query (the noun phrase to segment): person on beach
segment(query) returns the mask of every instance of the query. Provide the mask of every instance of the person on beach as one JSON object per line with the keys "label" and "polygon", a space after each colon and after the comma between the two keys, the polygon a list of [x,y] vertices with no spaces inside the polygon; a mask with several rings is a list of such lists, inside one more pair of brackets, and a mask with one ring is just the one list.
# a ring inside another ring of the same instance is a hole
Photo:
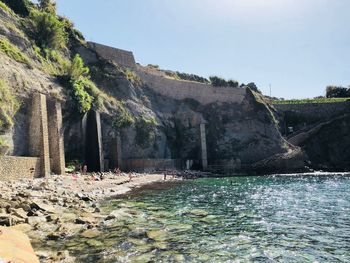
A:
{"label": "person on beach", "polygon": [[167,176],[167,172],[165,170],[164,175],[164,181],[165,181]]}
{"label": "person on beach", "polygon": [[128,175],[129,177],[129,182],[133,181],[132,180],[132,175],[130,171]]}

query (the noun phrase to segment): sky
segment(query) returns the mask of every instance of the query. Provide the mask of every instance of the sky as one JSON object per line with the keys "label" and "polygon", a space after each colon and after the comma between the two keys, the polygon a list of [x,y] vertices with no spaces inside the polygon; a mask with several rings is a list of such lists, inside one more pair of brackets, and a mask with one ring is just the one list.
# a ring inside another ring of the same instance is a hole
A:
{"label": "sky", "polygon": [[307,98],[324,95],[327,84],[350,86],[350,0],[344,0],[57,0],[58,13],[71,19],[88,40],[127,50],[133,51],[137,62],[143,65],[156,64],[162,68],[197,74],[206,77],[214,75],[237,80],[241,83],[255,82],[265,95],[270,95],[287,99],[298,98]]}

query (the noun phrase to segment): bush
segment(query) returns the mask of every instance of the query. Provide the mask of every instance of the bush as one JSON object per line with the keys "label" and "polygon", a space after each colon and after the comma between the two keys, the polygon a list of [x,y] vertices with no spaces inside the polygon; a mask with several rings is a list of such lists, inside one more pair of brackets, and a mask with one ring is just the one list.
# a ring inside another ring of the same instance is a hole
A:
{"label": "bush", "polygon": [[38,46],[34,45],[33,49],[36,56],[39,61],[41,62],[42,66],[42,70],[47,73],[52,75],[57,76],[67,75],[67,71],[71,66],[71,62],[67,59],[58,51],[49,49],[45,49],[41,50]]}
{"label": "bush", "polygon": [[27,0],[0,0],[3,2],[9,7],[17,14],[23,16],[28,16],[30,12],[29,11],[32,4]]}
{"label": "bush", "polygon": [[239,82],[235,80],[229,80],[228,79],[227,84],[229,87],[238,88],[239,86]]}
{"label": "bush", "polygon": [[0,79],[0,133],[6,132],[9,129],[13,126],[14,122],[13,123],[13,118],[15,114],[19,108],[20,105],[18,101],[13,93],[8,86],[6,82]]}
{"label": "bush", "polygon": [[0,38],[0,52],[2,52],[6,54],[9,57],[13,59],[18,62],[26,64],[29,66],[31,66],[31,64],[29,58],[24,54],[14,45],[4,38]]}
{"label": "bush", "polygon": [[228,85],[225,79],[221,78],[217,76],[213,76],[209,77],[211,84],[215,87],[224,87],[228,86]]}
{"label": "bush", "polygon": [[129,81],[135,86],[141,86],[142,84],[142,80],[132,71],[128,69],[124,69],[123,71],[124,77],[128,79],[128,81]]}
{"label": "bush", "polygon": [[88,67],[85,67],[84,63],[82,59],[79,54],[76,54],[72,62],[70,67],[67,72],[70,78],[73,79],[77,80],[82,77],[89,77],[89,72],[90,72]]}
{"label": "bush", "polygon": [[120,104],[118,107],[118,113],[116,114],[116,118],[113,125],[118,130],[131,126],[135,121],[131,114]]}
{"label": "bush", "polygon": [[209,83],[209,80],[205,78],[194,74],[190,74],[178,72],[176,72],[176,74],[180,79],[185,80],[198,82],[203,83]]}
{"label": "bush", "polygon": [[340,86],[327,86],[326,91],[326,97],[329,98],[343,98],[350,97],[350,89]]}
{"label": "bush", "polygon": [[40,8],[43,12],[46,12],[51,14],[56,15],[56,3],[50,0],[39,0],[39,4]]}
{"label": "bush", "polygon": [[139,118],[138,118],[136,122],[136,135],[135,140],[138,145],[144,148],[150,147],[153,141],[154,142],[155,141],[156,133],[156,129],[157,123],[155,119],[153,118],[146,118],[143,116]]}
{"label": "bush", "polygon": [[71,80],[72,94],[72,96],[78,106],[80,113],[85,113],[89,111],[92,108],[93,98],[85,89],[85,84],[83,80]]}
{"label": "bush", "polygon": [[261,94],[261,92],[258,88],[254,82],[250,82],[252,83],[248,83],[246,86],[250,88],[252,90]]}
{"label": "bush", "polygon": [[68,40],[67,35],[65,31],[64,24],[60,21],[58,19],[55,15],[45,12],[41,12],[36,10],[32,10],[30,14],[33,25],[35,38],[37,43],[40,47],[45,48],[58,49],[65,48]]}

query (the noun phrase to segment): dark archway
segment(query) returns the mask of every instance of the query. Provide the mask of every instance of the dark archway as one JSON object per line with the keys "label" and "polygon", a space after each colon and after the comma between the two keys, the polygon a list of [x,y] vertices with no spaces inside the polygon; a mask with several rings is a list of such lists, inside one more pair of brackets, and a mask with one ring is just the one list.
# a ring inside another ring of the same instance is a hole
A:
{"label": "dark archway", "polygon": [[85,148],[85,163],[87,166],[89,172],[96,172],[103,171],[101,160],[103,160],[102,155],[101,130],[100,118],[99,113],[92,111],[88,112],[86,117]]}

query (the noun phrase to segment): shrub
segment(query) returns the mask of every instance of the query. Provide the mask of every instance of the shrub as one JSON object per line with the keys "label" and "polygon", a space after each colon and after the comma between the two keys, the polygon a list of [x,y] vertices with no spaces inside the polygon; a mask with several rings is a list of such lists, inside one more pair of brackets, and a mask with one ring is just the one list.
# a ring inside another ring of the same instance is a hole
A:
{"label": "shrub", "polygon": [[215,87],[226,87],[227,85],[227,84],[226,80],[217,76],[212,76],[210,77],[209,77],[211,84]]}
{"label": "shrub", "polygon": [[228,86],[231,87],[235,88],[239,87],[239,82],[235,80],[228,80],[227,83]]}
{"label": "shrub", "polygon": [[118,113],[116,114],[116,118],[113,124],[116,129],[119,130],[130,126],[135,123],[135,121],[131,114],[125,109],[121,103],[118,106]]}
{"label": "shrub", "polygon": [[80,113],[85,113],[89,111],[92,108],[93,98],[85,89],[85,84],[83,80],[71,80],[72,94],[73,99],[74,99],[78,106]]}
{"label": "shrub", "polygon": [[0,51],[4,53],[9,57],[17,61],[18,62],[26,64],[29,66],[31,66],[31,64],[29,58],[24,54],[15,46],[6,39],[4,38],[0,38]]}
{"label": "shrub", "polygon": [[60,22],[55,15],[45,12],[41,12],[36,10],[32,10],[30,14],[33,25],[35,38],[37,43],[40,47],[45,48],[60,49],[65,47],[68,40],[63,23]]}
{"label": "shrub", "polygon": [[79,54],[76,54],[67,73],[68,73],[69,77],[76,80],[82,77],[89,77],[89,68],[84,66],[84,63],[82,59]]}
{"label": "shrub", "polygon": [[71,62],[65,58],[64,57],[59,51],[49,49],[45,49],[41,50],[38,46],[34,45],[33,49],[36,56],[39,61],[41,62],[42,66],[42,70],[47,73],[52,75],[57,76],[67,75],[67,71],[71,66]]}
{"label": "shrub", "polygon": [[147,118],[143,116],[136,120],[136,135],[135,140],[138,145],[144,148],[150,147],[152,142],[154,142],[156,135],[156,129],[157,123],[155,119],[153,118]]}
{"label": "shrub", "polygon": [[194,74],[190,74],[178,72],[176,72],[176,74],[180,79],[185,80],[198,82],[203,83],[209,83],[209,80],[205,78]]}
{"label": "shrub", "polygon": [[128,69],[124,69],[123,72],[124,75],[128,80],[129,81],[135,86],[141,86],[142,84],[142,82],[140,78],[132,71]]}
{"label": "shrub", "polygon": [[27,0],[0,0],[3,2],[9,7],[17,14],[23,16],[27,16],[29,15],[29,11],[31,3]]}
{"label": "shrub", "polygon": [[14,16],[15,15],[14,11],[10,8],[3,2],[0,1],[0,8],[2,9],[9,14]]}
{"label": "shrub", "polygon": [[246,86],[250,88],[252,90],[261,94],[261,92],[258,88],[254,82],[250,82],[252,83],[248,83]]}
{"label": "shrub", "polygon": [[350,97],[350,89],[344,88],[346,87],[338,86],[327,86],[326,91],[326,97],[329,98],[343,98]]}
{"label": "shrub", "polygon": [[54,1],[48,0],[39,0],[39,4],[40,8],[43,12],[45,12],[55,15],[56,13],[56,3]]}
{"label": "shrub", "polygon": [[13,93],[8,86],[6,82],[0,79],[0,133],[6,132],[9,129],[13,126],[14,122],[13,123],[13,118],[15,114],[19,108],[20,105]]}

